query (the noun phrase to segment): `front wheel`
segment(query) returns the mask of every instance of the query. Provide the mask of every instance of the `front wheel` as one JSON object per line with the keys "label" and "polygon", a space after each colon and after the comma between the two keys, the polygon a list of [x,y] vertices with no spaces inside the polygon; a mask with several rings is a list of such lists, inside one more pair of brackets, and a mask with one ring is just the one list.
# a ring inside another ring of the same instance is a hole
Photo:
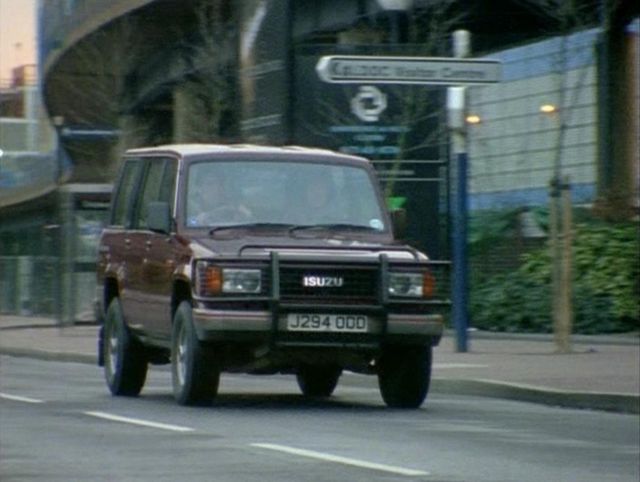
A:
{"label": "front wheel", "polygon": [[431,376],[432,356],[432,345],[423,346],[399,346],[386,348],[378,363],[378,376],[380,391],[383,399],[387,406],[395,408],[419,408],[426,398],[429,388]]}
{"label": "front wheel", "polygon": [[331,396],[337,384],[343,368],[335,366],[324,366],[304,365],[299,367],[296,375],[298,384],[303,394],[309,397],[321,397],[323,398]]}
{"label": "front wheel", "polygon": [[190,302],[181,302],[175,314],[172,335],[171,357],[172,369],[172,380],[174,397],[180,405],[207,405],[211,404],[217,393],[219,383],[220,369],[216,361],[212,349],[199,341],[195,331],[192,315],[192,308]]}
{"label": "front wheel", "polygon": [[125,322],[119,298],[114,298],[109,305],[105,319],[104,326],[102,353],[104,357],[104,373],[106,382],[112,394],[118,396],[138,396],[146,380],[148,365],[146,354],[143,346],[130,332]]}

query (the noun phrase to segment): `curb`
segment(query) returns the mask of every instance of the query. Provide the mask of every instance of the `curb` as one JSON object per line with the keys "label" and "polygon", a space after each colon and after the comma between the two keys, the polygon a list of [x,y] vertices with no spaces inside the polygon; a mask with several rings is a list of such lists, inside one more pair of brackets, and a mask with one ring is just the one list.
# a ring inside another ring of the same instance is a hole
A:
{"label": "curb", "polygon": [[631,414],[640,414],[640,396],[631,394],[567,391],[529,385],[517,384],[485,379],[451,379],[433,378],[431,386],[433,390],[442,393],[460,395],[468,395],[519,401],[575,409],[586,409]]}
{"label": "curb", "polygon": [[45,361],[65,362],[86,364],[93,365],[97,365],[98,360],[97,355],[90,354],[74,353],[41,350],[22,348],[4,347],[0,347],[0,355],[12,356],[15,357],[28,358]]}
{"label": "curb", "polygon": [[[572,334],[570,340],[573,345],[588,345],[592,344],[603,345],[608,345],[635,346],[640,345],[640,333],[635,332],[624,334],[604,334],[594,335]],[[469,329],[468,336],[471,343],[475,340],[506,340],[523,341],[542,342],[550,344],[554,344],[554,335],[547,333],[522,333],[500,332],[492,332],[483,330]],[[457,336],[455,331],[450,329],[446,329],[444,335],[453,339]]]}
{"label": "curb", "polygon": [[[440,394],[465,395],[509,400],[574,409],[585,409],[630,414],[640,414],[640,396],[631,394],[565,391],[529,385],[517,384],[485,379],[455,379],[433,378],[431,382],[431,390]],[[89,354],[48,351],[42,350],[6,347],[0,347],[0,355],[37,359],[38,360],[87,364],[97,366],[97,355]]]}

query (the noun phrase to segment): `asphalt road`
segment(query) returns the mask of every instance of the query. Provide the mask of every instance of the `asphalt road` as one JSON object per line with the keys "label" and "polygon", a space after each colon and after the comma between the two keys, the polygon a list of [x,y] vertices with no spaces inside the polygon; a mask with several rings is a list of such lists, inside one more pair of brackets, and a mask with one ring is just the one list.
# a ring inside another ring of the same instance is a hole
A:
{"label": "asphalt road", "polygon": [[431,394],[422,409],[414,411],[390,410],[383,405],[374,378],[346,375],[330,401],[307,401],[300,396],[293,377],[258,377],[223,375],[216,405],[206,408],[177,407],[171,396],[169,372],[154,366],[140,399],[114,398],[107,393],[99,367],[0,356],[0,479],[4,481],[285,481],[494,481],[639,481],[640,472],[640,421],[637,416],[546,407],[532,404],[480,398]]}

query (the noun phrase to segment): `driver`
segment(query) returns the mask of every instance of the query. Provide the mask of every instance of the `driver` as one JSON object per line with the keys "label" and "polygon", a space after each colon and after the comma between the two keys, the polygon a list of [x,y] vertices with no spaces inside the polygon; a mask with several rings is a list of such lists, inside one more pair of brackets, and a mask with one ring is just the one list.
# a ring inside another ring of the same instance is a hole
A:
{"label": "driver", "polygon": [[240,201],[227,193],[226,185],[223,178],[219,176],[212,177],[204,176],[192,179],[188,196],[187,221],[188,226],[208,226],[220,224],[233,224],[247,222],[251,217],[251,213]]}

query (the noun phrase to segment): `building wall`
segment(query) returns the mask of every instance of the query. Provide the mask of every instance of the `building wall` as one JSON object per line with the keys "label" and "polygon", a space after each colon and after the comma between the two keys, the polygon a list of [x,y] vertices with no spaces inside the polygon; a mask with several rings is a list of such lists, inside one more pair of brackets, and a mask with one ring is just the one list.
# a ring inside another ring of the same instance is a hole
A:
{"label": "building wall", "polygon": [[41,102],[41,95],[33,66],[15,69],[11,88],[0,91],[0,99],[11,98],[11,104],[2,103],[0,111],[0,148],[3,152],[0,156],[0,207],[23,201],[31,196],[40,195],[54,185],[56,167],[54,153],[54,135]]}
{"label": "building wall", "polygon": [[[480,117],[481,123],[469,126],[469,152],[471,160],[470,190],[472,209],[498,208],[513,205],[536,205],[546,203],[549,183],[554,173],[554,167],[559,166],[561,176],[568,176],[573,188],[573,202],[593,202],[597,177],[597,76],[595,54],[597,31],[589,30],[564,39],[558,38],[504,51],[491,56],[503,61],[503,82],[494,85],[469,89],[469,112]],[[557,111],[546,115],[539,109],[544,105],[554,105]],[[564,123],[564,134],[560,136],[561,127]]]}

